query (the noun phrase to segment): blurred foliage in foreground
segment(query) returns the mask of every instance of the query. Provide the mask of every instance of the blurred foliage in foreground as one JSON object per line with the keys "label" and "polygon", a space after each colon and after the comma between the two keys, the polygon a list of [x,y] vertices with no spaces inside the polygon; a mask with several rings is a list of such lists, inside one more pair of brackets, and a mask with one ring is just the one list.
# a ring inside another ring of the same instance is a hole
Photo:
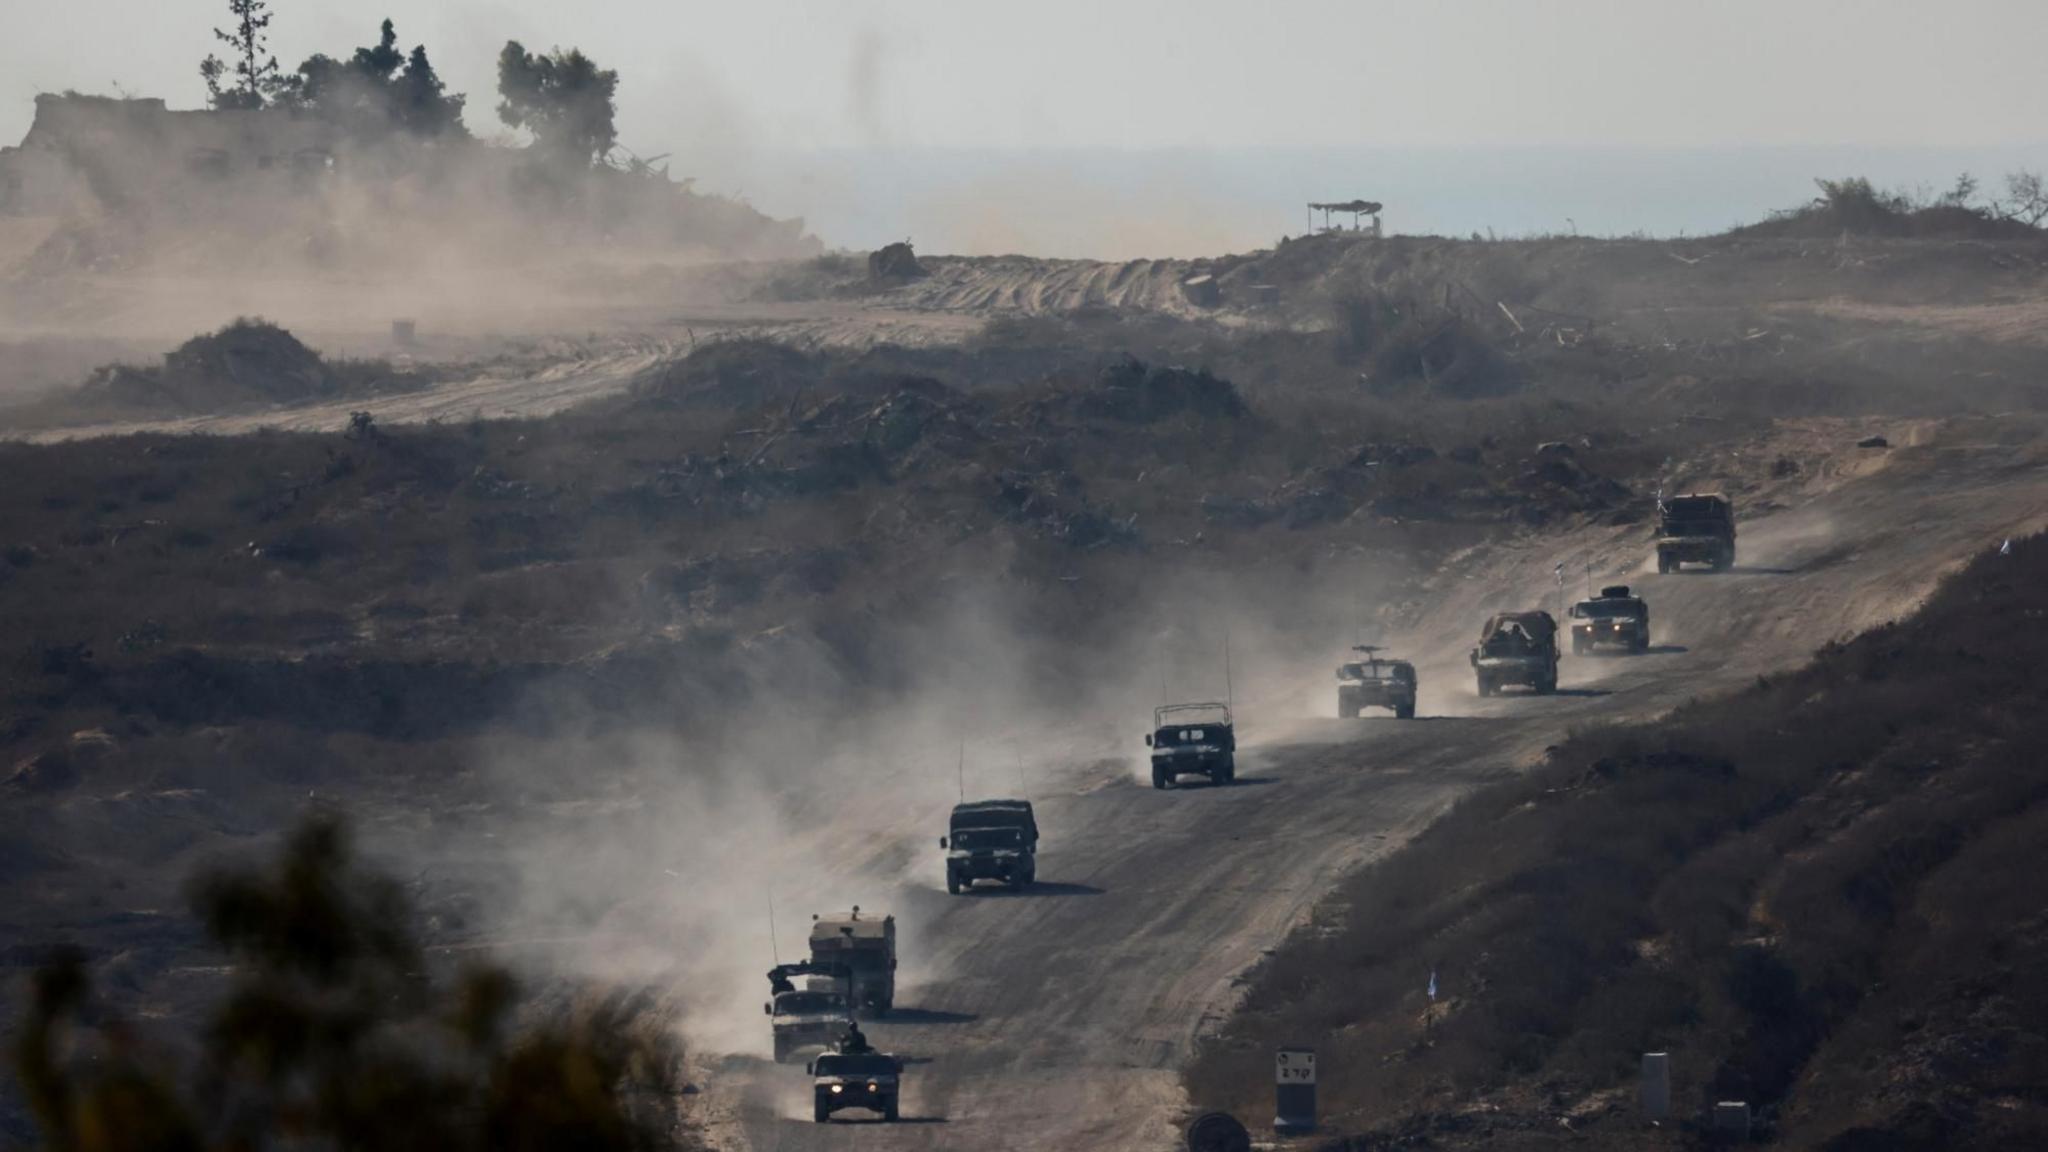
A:
{"label": "blurred foliage in foreground", "polygon": [[515,1022],[521,999],[512,977],[498,968],[472,968],[451,981],[435,981],[409,928],[409,907],[395,882],[357,867],[341,822],[316,817],[292,835],[274,872],[221,871],[195,886],[195,906],[211,938],[235,964],[235,982],[211,1019],[190,1067],[174,1070],[150,1053],[133,1028],[103,1012],[94,999],[82,952],[62,952],[37,973],[30,1012],[17,1033],[15,1060],[20,1083],[51,1152],[164,1152],[306,1148],[402,1150],[644,1149],[681,1143],[672,1079],[682,1054],[642,997],[614,994],[575,1008]]}

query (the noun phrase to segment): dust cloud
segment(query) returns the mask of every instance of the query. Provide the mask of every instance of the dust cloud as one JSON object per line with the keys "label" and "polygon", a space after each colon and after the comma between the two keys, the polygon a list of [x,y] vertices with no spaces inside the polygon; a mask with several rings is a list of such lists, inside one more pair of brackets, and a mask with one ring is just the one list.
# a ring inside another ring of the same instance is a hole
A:
{"label": "dust cloud", "polygon": [[[899,1004],[915,1006],[919,987],[948,977],[924,941],[920,911],[942,887],[937,846],[949,808],[962,797],[1021,796],[1038,800],[1142,780],[1151,707],[1162,700],[1236,699],[1246,751],[1283,740],[1310,716],[1328,716],[1327,672],[1369,596],[1363,580],[1181,569],[1163,577],[1147,609],[1076,648],[1031,626],[1013,588],[996,579],[974,580],[912,621],[873,623],[892,659],[887,668],[858,669],[796,625],[740,645],[729,673],[744,682],[743,707],[683,730],[654,716],[571,718],[572,737],[494,737],[476,767],[476,810],[436,822],[430,835],[389,835],[378,849],[405,859],[463,914],[464,932],[534,975],[651,989],[676,1012],[684,1038],[697,1052],[767,1056],[769,1030],[760,1012],[770,965],[804,955],[810,915],[852,908],[899,918]],[[1061,828],[1046,825],[1044,877],[1056,877]],[[1372,583],[1390,585],[1398,561],[1376,559]],[[561,701],[541,697],[531,709],[555,713]]]}

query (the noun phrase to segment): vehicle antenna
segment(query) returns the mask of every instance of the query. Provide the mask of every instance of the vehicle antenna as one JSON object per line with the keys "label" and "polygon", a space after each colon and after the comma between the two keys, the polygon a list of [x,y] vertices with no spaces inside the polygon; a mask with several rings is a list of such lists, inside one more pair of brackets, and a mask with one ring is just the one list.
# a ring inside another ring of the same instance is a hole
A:
{"label": "vehicle antenna", "polygon": [[775,917],[772,894],[772,890],[767,893],[767,903],[768,917],[771,934],[771,954],[777,967],[780,967],[779,948],[775,924]]}
{"label": "vehicle antenna", "polygon": [[960,802],[965,804],[964,793],[964,767],[965,741],[964,736],[960,742],[959,758],[957,770]]}
{"label": "vehicle antenna", "polygon": [[1593,598],[1593,583],[1592,570],[1593,566],[1589,557],[1586,562],[1586,586],[1587,590],[1586,594],[1588,599]]}
{"label": "vehicle antenna", "polygon": [[1016,762],[1017,780],[1021,798],[1026,800],[1030,799],[1028,787],[1025,778],[1024,763],[1021,748],[1021,742],[1013,739],[1013,750],[1015,754]]}
{"label": "vehicle antenna", "polygon": [[1234,707],[1234,687],[1232,677],[1230,635],[1227,629],[1224,639],[1224,650],[1226,669],[1226,704]]}

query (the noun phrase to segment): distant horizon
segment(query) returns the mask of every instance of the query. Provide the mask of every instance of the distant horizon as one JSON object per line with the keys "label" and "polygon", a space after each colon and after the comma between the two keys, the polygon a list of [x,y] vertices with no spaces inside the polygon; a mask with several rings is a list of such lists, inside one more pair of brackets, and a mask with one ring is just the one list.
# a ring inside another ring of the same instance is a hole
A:
{"label": "distant horizon", "polygon": [[1816,180],[1861,176],[1884,188],[1938,196],[1964,171],[1978,178],[1980,202],[1998,197],[2008,171],[2048,169],[2048,143],[2013,148],[1736,146],[1691,148],[1541,147],[1018,149],[971,148],[752,150],[670,158],[673,175],[696,178],[698,190],[734,196],[775,217],[799,217],[830,248],[861,251],[906,238],[928,253],[1114,259],[1211,256],[1263,247],[1308,230],[1307,203],[1356,197],[1380,201],[1388,234],[1515,237],[1554,235],[1680,239],[1716,234],[1807,204],[1817,196]]}

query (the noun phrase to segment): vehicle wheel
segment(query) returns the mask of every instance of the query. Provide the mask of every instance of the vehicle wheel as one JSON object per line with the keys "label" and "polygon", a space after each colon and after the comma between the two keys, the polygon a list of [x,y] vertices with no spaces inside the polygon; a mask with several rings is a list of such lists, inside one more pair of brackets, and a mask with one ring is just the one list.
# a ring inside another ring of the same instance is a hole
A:
{"label": "vehicle wheel", "polygon": [[1575,656],[1583,656],[1587,654],[1590,646],[1586,640],[1580,637],[1574,636],[1572,651]]}
{"label": "vehicle wheel", "polygon": [[900,1119],[899,1102],[895,1097],[890,1097],[885,1104],[883,1111],[883,1118],[885,1122],[896,1122]]}
{"label": "vehicle wheel", "polygon": [[773,1059],[778,1064],[787,1062],[789,1052],[787,1044],[778,1038],[773,1045]]}
{"label": "vehicle wheel", "polygon": [[1557,679],[1553,676],[1537,682],[1534,686],[1536,693],[1545,695],[1553,694],[1557,687]]}
{"label": "vehicle wheel", "polygon": [[946,886],[947,890],[950,895],[956,895],[960,892],[961,886],[959,878],[955,873],[949,871],[946,880]]}
{"label": "vehicle wheel", "polygon": [[1661,552],[1657,556],[1658,573],[1663,574],[1669,574],[1672,570],[1674,566],[1669,556]]}
{"label": "vehicle wheel", "polygon": [[1395,710],[1395,718],[1404,720],[1413,719],[1415,707],[1412,703],[1397,706]]}
{"label": "vehicle wheel", "polygon": [[1168,774],[1161,769],[1154,767],[1152,775],[1153,785],[1155,789],[1163,790],[1167,788],[1169,784],[1169,779]]}
{"label": "vehicle wheel", "polygon": [[1346,719],[1356,719],[1360,714],[1360,708],[1353,706],[1349,706],[1339,705],[1339,718]]}
{"label": "vehicle wheel", "polygon": [[814,1123],[824,1123],[828,1122],[831,1114],[829,1106],[822,1101],[814,1101]]}
{"label": "vehicle wheel", "polygon": [[1230,778],[1227,767],[1223,765],[1218,765],[1210,771],[1210,781],[1212,786],[1217,787],[1223,786],[1229,782]]}
{"label": "vehicle wheel", "polygon": [[1494,686],[1487,680],[1482,678],[1477,681],[1478,694],[1482,697],[1491,697],[1495,692]]}

